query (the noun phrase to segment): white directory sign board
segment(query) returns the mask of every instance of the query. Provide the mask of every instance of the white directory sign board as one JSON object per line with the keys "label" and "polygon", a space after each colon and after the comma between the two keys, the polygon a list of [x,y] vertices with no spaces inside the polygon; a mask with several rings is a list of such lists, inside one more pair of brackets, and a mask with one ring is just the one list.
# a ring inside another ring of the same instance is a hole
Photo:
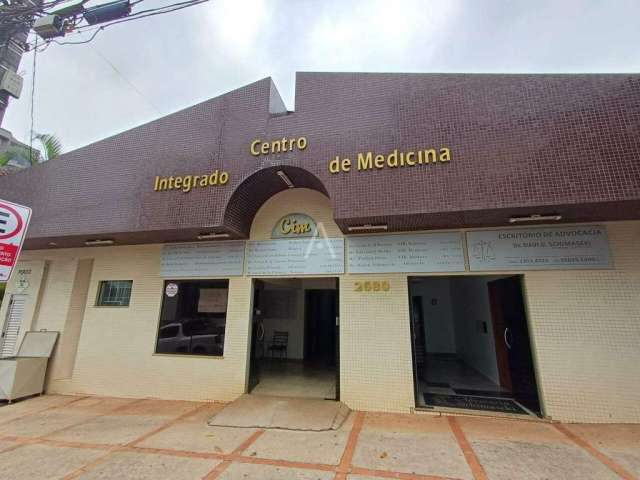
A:
{"label": "white directory sign board", "polygon": [[606,228],[602,226],[577,226],[544,228],[492,230],[467,232],[467,244],[470,269],[474,271],[526,270],[563,269],[601,269],[612,268],[609,245]]}
{"label": "white directory sign board", "polygon": [[4,283],[8,281],[19,256],[27,229],[31,215],[31,209],[27,207],[3,200],[0,200],[0,283]]}
{"label": "white directory sign board", "polygon": [[363,236],[356,236],[348,238],[348,273],[390,273],[394,272],[405,273],[448,272],[465,271],[462,235],[457,232],[437,233]]}
{"label": "white directory sign board", "polygon": [[219,242],[197,243],[171,244],[163,246],[161,258],[161,276],[169,278],[192,277],[210,277],[242,275],[244,264],[244,256],[245,242]]}
{"label": "white directory sign board", "polygon": [[263,275],[326,274],[344,274],[344,238],[329,238],[313,237],[304,239],[284,239],[247,242],[247,274],[256,276]]}

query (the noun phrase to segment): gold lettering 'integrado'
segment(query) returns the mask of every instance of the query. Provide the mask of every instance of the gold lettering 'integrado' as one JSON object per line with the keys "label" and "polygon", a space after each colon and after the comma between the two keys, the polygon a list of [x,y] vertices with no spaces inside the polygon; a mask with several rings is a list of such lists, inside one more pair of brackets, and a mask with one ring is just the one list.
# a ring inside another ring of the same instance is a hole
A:
{"label": "gold lettering 'integrado'", "polygon": [[179,190],[185,193],[189,193],[193,188],[201,188],[213,186],[219,186],[227,184],[229,180],[229,173],[225,171],[216,170],[210,173],[201,175],[194,175],[174,176],[164,177],[156,176],[154,183],[154,191]]}
{"label": "gold lettering 'integrado'", "polygon": [[275,153],[282,153],[297,150],[305,150],[308,142],[306,137],[290,138],[282,137],[284,138],[268,141],[263,141],[260,139],[255,139],[250,145],[250,153],[254,156],[267,155]]}

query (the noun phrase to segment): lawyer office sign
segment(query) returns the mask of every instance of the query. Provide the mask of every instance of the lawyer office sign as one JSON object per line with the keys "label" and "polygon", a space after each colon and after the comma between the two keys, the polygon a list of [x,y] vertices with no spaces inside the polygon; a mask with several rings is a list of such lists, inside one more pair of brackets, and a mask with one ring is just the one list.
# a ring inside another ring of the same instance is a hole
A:
{"label": "lawyer office sign", "polygon": [[467,232],[467,243],[470,271],[478,271],[543,270],[548,269],[608,269],[613,268],[606,227],[594,225],[564,227],[475,231]]}

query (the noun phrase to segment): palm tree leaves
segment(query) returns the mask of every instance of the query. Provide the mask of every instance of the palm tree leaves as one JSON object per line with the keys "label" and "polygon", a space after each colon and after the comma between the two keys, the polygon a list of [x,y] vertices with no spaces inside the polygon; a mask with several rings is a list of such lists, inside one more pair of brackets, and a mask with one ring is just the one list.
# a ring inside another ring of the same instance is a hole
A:
{"label": "palm tree leaves", "polygon": [[26,146],[14,146],[10,147],[5,151],[0,154],[0,167],[4,166],[10,163],[23,168],[50,160],[59,156],[62,152],[62,143],[55,135],[49,134],[35,134],[33,138],[39,142],[42,150],[32,149]]}
{"label": "palm tree leaves", "polygon": [[43,161],[47,161],[52,159],[58,156],[62,153],[62,143],[55,135],[51,134],[36,134],[34,138],[40,141],[42,145],[43,149]]}

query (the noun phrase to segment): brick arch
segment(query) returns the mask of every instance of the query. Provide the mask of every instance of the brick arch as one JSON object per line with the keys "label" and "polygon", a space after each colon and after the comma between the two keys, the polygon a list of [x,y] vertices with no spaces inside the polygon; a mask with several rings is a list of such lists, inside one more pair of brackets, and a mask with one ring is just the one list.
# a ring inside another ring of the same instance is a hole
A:
{"label": "brick arch", "polygon": [[327,190],[322,182],[312,173],[300,167],[286,166],[275,166],[262,169],[246,178],[237,186],[226,205],[223,220],[224,227],[236,236],[248,238],[250,231],[251,225],[257,212],[264,202],[274,195],[289,188],[277,173],[280,169],[290,178],[296,188],[308,188],[319,192],[330,198]]}

